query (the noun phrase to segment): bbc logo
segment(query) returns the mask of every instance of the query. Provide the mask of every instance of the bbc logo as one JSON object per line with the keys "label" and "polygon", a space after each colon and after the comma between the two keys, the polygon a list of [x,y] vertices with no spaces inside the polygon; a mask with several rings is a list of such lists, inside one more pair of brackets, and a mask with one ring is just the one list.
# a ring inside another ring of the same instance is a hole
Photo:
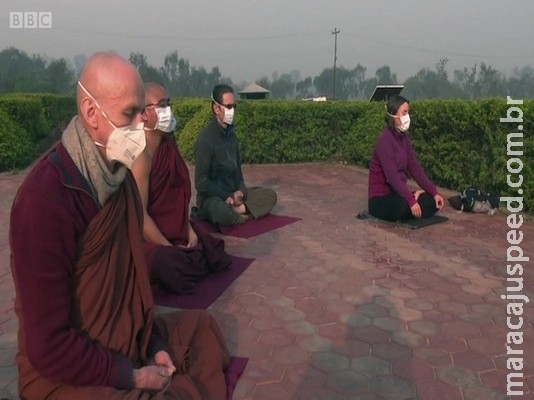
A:
{"label": "bbc logo", "polygon": [[23,11],[19,12],[10,12],[9,28],[13,29],[48,29],[52,28],[52,12],[32,12]]}

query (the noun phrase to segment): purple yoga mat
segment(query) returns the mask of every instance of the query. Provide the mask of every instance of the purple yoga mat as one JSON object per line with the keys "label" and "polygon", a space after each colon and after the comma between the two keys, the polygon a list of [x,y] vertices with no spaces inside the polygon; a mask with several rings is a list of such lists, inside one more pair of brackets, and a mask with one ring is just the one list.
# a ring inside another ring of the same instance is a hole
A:
{"label": "purple yoga mat", "polygon": [[238,276],[246,270],[255,259],[232,256],[233,261],[228,269],[218,272],[210,274],[200,281],[197,286],[195,293],[184,295],[176,295],[157,288],[154,292],[154,300],[155,304],[162,306],[182,308],[183,309],[206,309],[213,303]]}
{"label": "purple yoga mat", "polygon": [[227,385],[227,399],[232,400],[234,390],[238,380],[243,373],[248,362],[248,358],[236,357],[232,357],[230,361],[230,365],[225,372],[225,376]]}
{"label": "purple yoga mat", "polygon": [[225,235],[243,238],[248,238],[256,236],[282,227],[301,220],[301,218],[280,215],[272,214],[267,214],[267,215],[257,220],[249,220],[245,223],[241,225],[227,226],[223,226],[217,227],[205,221],[197,220],[205,227],[208,232],[219,232]]}

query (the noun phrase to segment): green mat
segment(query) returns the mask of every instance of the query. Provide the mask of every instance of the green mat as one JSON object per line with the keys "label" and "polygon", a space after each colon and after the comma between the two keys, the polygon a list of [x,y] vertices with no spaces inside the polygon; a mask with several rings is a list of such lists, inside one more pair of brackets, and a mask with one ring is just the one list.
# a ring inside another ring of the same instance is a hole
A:
{"label": "green mat", "polygon": [[418,229],[427,226],[439,223],[448,221],[448,218],[443,216],[438,215],[434,215],[430,217],[426,218],[419,219],[415,218],[404,221],[399,221],[395,222],[378,219],[373,216],[367,211],[362,211],[355,217],[363,220],[368,220],[396,226],[403,227],[411,229]]}

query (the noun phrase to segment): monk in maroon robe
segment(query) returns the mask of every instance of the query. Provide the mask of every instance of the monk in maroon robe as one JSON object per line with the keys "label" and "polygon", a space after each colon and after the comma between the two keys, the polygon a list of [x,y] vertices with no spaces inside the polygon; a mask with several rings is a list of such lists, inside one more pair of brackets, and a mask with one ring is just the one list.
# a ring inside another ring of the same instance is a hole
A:
{"label": "monk in maroon robe", "polygon": [[143,207],[133,176],[128,169],[145,147],[144,131],[138,128],[144,108],[143,82],[136,68],[118,55],[106,52],[92,55],[80,75],[77,97],[78,114],[64,131],[60,142],[37,162],[20,187],[12,206],[10,221],[11,268],[16,290],[15,309],[19,322],[17,362],[19,373],[19,398],[24,399],[88,400],[99,399],[199,399],[227,400],[224,371],[229,361],[228,351],[215,319],[205,310],[177,311],[156,317],[143,246]]}
{"label": "monk in maroon robe", "polygon": [[231,257],[225,252],[223,240],[215,238],[190,221],[189,216],[189,204],[191,196],[191,183],[187,166],[179,151],[173,136],[175,121],[170,105],[170,101],[164,88],[157,84],[150,83],[145,85],[145,130],[147,146],[144,153],[132,168],[145,209],[144,226],[145,251],[152,282],[166,290],[178,294],[194,292],[197,282],[208,274],[227,268],[231,263]]}

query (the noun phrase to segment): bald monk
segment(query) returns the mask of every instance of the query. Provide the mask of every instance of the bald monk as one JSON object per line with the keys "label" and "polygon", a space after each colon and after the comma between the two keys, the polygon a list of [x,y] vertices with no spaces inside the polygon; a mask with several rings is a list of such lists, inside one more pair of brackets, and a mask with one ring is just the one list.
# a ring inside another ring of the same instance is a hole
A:
{"label": "bald monk", "polygon": [[63,133],[60,141],[36,163],[19,189],[12,206],[10,224],[11,267],[16,289],[15,309],[19,322],[17,363],[19,371],[19,397],[25,399],[89,400],[101,399],[226,399],[225,369],[229,359],[227,348],[216,321],[205,311],[177,312],[155,317],[150,283],[142,247],[142,227],[143,209],[134,178],[129,170],[143,152],[146,143],[142,115],[144,111],[144,87],[136,68],[124,59],[113,53],[101,52],[91,56],[82,70],[77,87],[77,113]]}
{"label": "bald monk", "polygon": [[213,237],[208,233],[203,232],[198,225],[193,226],[189,220],[189,203],[191,195],[191,185],[188,168],[178,149],[173,134],[176,121],[171,109],[170,99],[164,87],[155,83],[146,83],[145,88],[145,101],[146,105],[145,124],[146,148],[140,158],[131,168],[138,186],[143,205],[144,215],[143,235],[146,242],[144,246],[152,282],[170,292],[180,294],[193,292],[198,281],[211,272],[219,271],[228,267],[233,262],[224,249],[224,241]]}

